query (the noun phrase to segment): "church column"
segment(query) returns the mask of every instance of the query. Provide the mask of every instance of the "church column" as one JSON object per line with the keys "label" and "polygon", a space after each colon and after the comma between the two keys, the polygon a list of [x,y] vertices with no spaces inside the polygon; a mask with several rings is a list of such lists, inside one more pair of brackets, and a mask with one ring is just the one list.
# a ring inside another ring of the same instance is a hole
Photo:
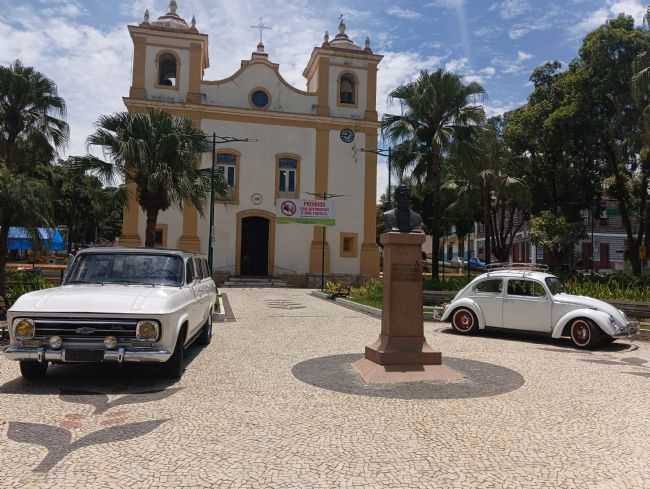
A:
{"label": "church column", "polygon": [[369,63],[367,73],[367,105],[365,115],[365,120],[378,121],[378,116],[376,108],[377,80],[377,63]]}
{"label": "church column", "polygon": [[131,247],[138,247],[142,246],[142,241],[138,233],[139,217],[139,205],[137,199],[137,185],[133,182],[129,182],[127,185],[128,197],[127,207],[123,209],[123,217],[122,232],[119,241],[120,245]]}
{"label": "church column", "polygon": [[330,69],[330,59],[327,57],[321,57],[319,61],[318,72],[318,86],[317,90],[318,98],[318,115],[323,116],[329,116],[329,91]]}
{"label": "church column", "polygon": [[[329,148],[329,129],[325,128],[316,128],[316,157],[315,180],[315,193],[322,194],[327,192],[328,182]],[[327,274],[330,269],[330,251],[327,239],[326,226],[314,226],[313,233],[313,237],[310,248],[310,260],[309,269],[310,273],[321,273],[322,267],[323,239],[323,235],[325,230],[325,265],[324,270]]]}
{"label": "church column", "polygon": [[[177,246],[180,250],[191,252],[200,252],[201,246],[201,242],[198,236],[198,212],[190,200],[183,203],[182,222],[182,234],[178,241]],[[199,129],[201,125],[201,118],[196,117],[192,117],[192,126]],[[209,211],[209,205],[207,207]]]}
{"label": "church column", "polygon": [[190,47],[189,86],[187,97],[187,103],[198,104],[202,103],[201,88],[201,83],[203,68],[203,58],[202,45],[199,43],[191,43]]}
{"label": "church column", "polygon": [[145,98],[145,74],[146,52],[146,45],[144,37],[137,36],[133,38],[134,46],[133,71],[132,84],[129,94],[130,98],[138,98],[142,99]]}
{"label": "church column", "polygon": [[365,130],[366,147],[369,151],[365,152],[365,177],[364,200],[364,230],[363,243],[361,249],[360,274],[367,277],[375,277],[379,276],[379,254],[378,247],[376,243],[376,192],[377,170],[377,155],[370,151],[377,149],[377,129]]}

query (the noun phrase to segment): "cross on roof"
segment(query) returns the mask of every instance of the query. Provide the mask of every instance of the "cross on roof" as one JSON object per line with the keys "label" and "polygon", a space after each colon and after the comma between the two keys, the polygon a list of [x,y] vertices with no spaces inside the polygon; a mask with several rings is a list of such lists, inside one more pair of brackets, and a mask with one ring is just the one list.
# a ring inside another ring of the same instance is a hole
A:
{"label": "cross on roof", "polygon": [[257,29],[260,31],[260,43],[263,43],[263,31],[266,30],[272,30],[272,27],[263,24],[263,19],[260,17],[258,25],[251,25],[250,28]]}

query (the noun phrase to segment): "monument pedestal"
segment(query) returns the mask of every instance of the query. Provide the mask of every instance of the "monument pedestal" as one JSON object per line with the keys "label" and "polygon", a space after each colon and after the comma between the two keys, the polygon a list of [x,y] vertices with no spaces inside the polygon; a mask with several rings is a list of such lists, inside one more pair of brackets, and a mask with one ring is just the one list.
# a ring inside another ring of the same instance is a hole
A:
{"label": "monument pedestal", "polygon": [[365,347],[365,358],[352,364],[367,383],[409,382],[425,380],[444,381],[456,380],[463,377],[456,372],[442,365],[442,355],[431,348],[426,342],[423,329],[422,253],[421,247],[426,235],[420,232],[387,232],[380,237],[384,248],[384,289],[381,334],[375,342]]}

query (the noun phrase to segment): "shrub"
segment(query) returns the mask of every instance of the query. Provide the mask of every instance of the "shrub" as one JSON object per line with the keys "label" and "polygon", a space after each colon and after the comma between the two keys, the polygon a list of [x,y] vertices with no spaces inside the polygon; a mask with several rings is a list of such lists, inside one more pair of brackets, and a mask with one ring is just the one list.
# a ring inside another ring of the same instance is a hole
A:
{"label": "shrub", "polygon": [[7,309],[22,295],[28,292],[48,288],[52,286],[49,281],[36,271],[8,271],[6,276],[7,282],[6,303]]}
{"label": "shrub", "polygon": [[458,291],[467,285],[468,281],[467,277],[457,277],[455,278],[451,278],[439,280],[435,281],[430,279],[425,281],[423,285],[424,290],[437,291]]}

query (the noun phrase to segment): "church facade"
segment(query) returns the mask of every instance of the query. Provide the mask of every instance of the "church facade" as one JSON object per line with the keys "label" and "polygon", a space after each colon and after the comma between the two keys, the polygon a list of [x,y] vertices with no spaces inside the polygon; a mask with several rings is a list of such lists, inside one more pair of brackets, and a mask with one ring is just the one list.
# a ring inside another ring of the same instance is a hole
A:
{"label": "church facade", "polygon": [[[216,168],[228,187],[227,193],[217,198],[214,205],[213,266],[216,275],[257,275],[309,277],[320,274],[323,260],[325,273],[330,277],[351,279],[376,276],[379,272],[379,255],[376,243],[376,194],[377,156],[371,151],[376,150],[379,124],[376,108],[377,71],[382,56],[373,53],[367,39],[364,47],[357,46],[348,36],[343,21],[333,39],[326,33],[322,45],[315,47],[303,73],[306,79],[305,91],[294,87],[281,76],[278,65],[271,61],[261,41],[249,59],[242,61],[240,69],[226,79],[207,81],[202,75],[209,65],[208,36],[199,32],[194,19],[188,24],[178,13],[176,2],[171,0],[167,14],[150,21],[148,11],[141,25],[128,27],[134,46],[132,87],[124,101],[129,112],[139,112],[154,108],[189,118],[208,135],[250,138],[253,142],[217,145]],[[159,215],[157,233],[158,246],[209,253],[209,206],[208,202],[201,216],[190,204],[169,209]],[[339,195],[335,200],[335,225],[326,226],[278,222],[278,206],[280,199],[311,199],[326,193]],[[125,211],[120,245],[142,247],[145,231],[145,217],[137,202],[135,185],[131,183],[129,207]],[[203,155],[202,167],[211,168],[212,154]]]}

